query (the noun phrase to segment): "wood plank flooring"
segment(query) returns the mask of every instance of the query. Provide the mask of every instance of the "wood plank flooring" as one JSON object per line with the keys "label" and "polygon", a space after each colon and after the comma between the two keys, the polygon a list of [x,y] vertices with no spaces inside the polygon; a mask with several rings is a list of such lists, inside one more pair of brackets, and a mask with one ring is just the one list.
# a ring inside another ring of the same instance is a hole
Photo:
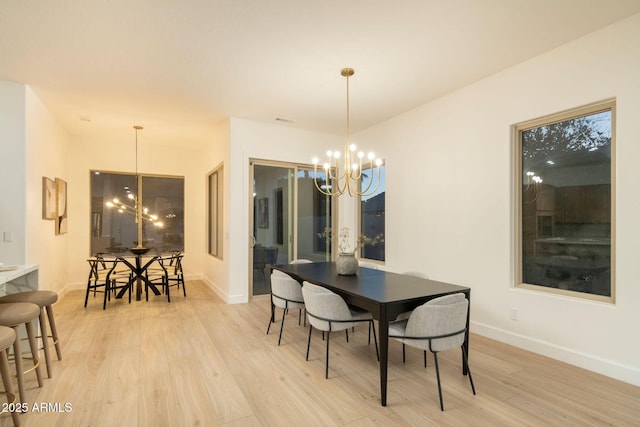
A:
{"label": "wood plank flooring", "polygon": [[[281,347],[277,346],[279,323],[274,324],[269,335],[265,335],[269,313],[268,296],[254,298],[249,304],[227,305],[200,281],[187,282],[187,299],[176,293],[169,305],[163,296],[150,296],[150,302],[114,301],[103,312],[100,298],[90,298],[88,309],[83,308],[84,291],[71,291],[54,306],[64,360],[52,362],[53,376],[39,389],[33,373],[28,374],[26,384],[30,411],[20,417],[24,426],[394,426],[640,426],[640,388],[472,334],[470,364],[478,395],[472,395],[467,378],[461,375],[459,350],[440,355],[445,411],[439,411],[434,364],[430,355],[428,369],[423,369],[421,352],[408,348],[406,365],[402,363],[401,344],[391,341],[387,407],[380,407],[378,366],[373,345],[367,345],[367,327],[358,327],[346,344],[343,333],[332,334],[329,379],[324,378],[324,343],[319,333],[314,332],[309,362],[305,361],[308,329],[297,324],[297,311],[287,315]],[[0,414],[0,426],[12,426],[10,414]],[[48,411],[33,412],[33,405],[40,407],[41,402],[52,404]],[[71,404],[71,412],[64,412],[64,403]]]}

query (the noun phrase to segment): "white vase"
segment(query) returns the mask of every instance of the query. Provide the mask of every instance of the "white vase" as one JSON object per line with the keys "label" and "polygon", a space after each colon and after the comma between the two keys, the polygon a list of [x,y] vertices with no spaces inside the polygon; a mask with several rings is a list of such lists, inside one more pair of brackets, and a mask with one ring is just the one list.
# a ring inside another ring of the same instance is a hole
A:
{"label": "white vase", "polygon": [[336,267],[338,275],[356,275],[358,271],[359,267],[358,261],[354,253],[339,253],[336,262]]}

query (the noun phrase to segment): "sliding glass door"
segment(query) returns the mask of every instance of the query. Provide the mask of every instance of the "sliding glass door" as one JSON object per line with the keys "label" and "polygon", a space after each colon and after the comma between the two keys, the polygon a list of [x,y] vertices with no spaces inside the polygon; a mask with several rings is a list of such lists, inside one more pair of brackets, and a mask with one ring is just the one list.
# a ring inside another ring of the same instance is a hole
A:
{"label": "sliding glass door", "polygon": [[251,161],[252,181],[252,191],[250,203],[250,211],[252,217],[250,251],[250,278],[253,296],[270,293],[270,264],[285,264],[297,258],[303,258],[318,261],[331,260],[331,245],[320,236],[326,227],[330,227],[333,216],[331,198],[323,195],[315,189],[312,169],[298,165],[261,161]]}

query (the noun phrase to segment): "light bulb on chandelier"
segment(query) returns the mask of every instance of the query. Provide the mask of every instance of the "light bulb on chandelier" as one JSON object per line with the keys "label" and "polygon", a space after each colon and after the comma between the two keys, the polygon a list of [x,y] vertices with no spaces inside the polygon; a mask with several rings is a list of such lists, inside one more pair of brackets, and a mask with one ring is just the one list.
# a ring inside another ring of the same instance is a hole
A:
{"label": "light bulb on chandelier", "polygon": [[[346,78],[346,142],[342,153],[338,151],[328,150],[326,154],[329,159],[320,166],[324,169],[324,179],[318,177],[317,169],[320,161],[316,156],[312,160],[314,167],[314,182],[317,190],[328,196],[339,196],[343,194],[366,196],[376,192],[380,184],[380,168],[382,164],[382,160],[376,157],[374,153],[370,152],[366,155],[366,163],[364,151],[357,151],[357,146],[350,142],[350,120],[349,77],[354,76],[354,70],[350,68],[343,68],[340,74]],[[371,176],[365,188],[362,188],[363,168],[371,170]],[[343,162],[339,161],[343,156]]]}

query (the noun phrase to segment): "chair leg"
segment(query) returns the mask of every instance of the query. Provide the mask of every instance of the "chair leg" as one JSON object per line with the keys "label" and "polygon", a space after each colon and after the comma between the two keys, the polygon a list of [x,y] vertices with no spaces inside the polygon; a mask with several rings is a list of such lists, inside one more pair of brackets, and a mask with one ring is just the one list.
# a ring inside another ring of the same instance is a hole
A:
{"label": "chair leg", "polygon": [[[17,401],[17,397],[14,392],[11,380],[11,375],[9,369],[8,359],[7,354],[8,350],[4,350],[0,352],[0,373],[4,385],[5,391],[7,395],[9,406]],[[14,411],[11,411],[14,426],[20,426],[20,421],[18,417],[18,412]]]}
{"label": "chair leg", "polygon": [[438,390],[440,403],[440,407],[441,411],[444,411],[441,384],[439,370],[438,360],[437,356],[437,352],[433,352],[434,356],[436,370],[437,380]]}
{"label": "chair leg", "polygon": [[465,363],[467,367],[467,372],[472,390],[473,394],[476,395],[476,393],[474,385],[469,367],[468,359],[464,346],[461,346],[462,351],[464,359],[465,359]]}
{"label": "chair leg", "polygon": [[103,305],[103,310],[107,309],[106,308],[107,299],[109,295],[110,291],[110,286],[107,280],[105,283],[105,291]]}
{"label": "chair leg", "polygon": [[20,346],[20,339],[18,333],[17,326],[12,328],[16,331],[16,339],[13,344],[14,352],[15,365],[17,378],[19,397],[19,401],[22,403],[26,403],[26,396],[24,386],[24,372],[22,360],[22,354]]}
{"label": "chair leg", "polygon": [[46,306],[47,315],[49,320],[49,324],[51,331],[51,336],[53,340],[55,347],[58,360],[62,360],[60,345],[56,328],[54,315],[52,310],[52,306]]}
{"label": "chair leg", "polygon": [[423,352],[424,364],[425,369],[427,366],[427,352],[425,349]]}
{"label": "chair leg", "polygon": [[[85,308],[87,307],[88,299],[90,291],[90,287],[91,281],[90,279],[87,284],[87,288],[85,298],[84,306]],[[94,286],[94,298],[95,296],[95,292],[96,288]]]}
{"label": "chair leg", "polygon": [[330,332],[332,331],[328,331],[327,333],[326,348],[326,354],[325,373],[325,379],[328,379],[328,375],[329,355],[329,348]]}
{"label": "chair leg", "polygon": [[347,344],[349,341],[348,329],[345,329],[346,339]]}
{"label": "chair leg", "polygon": [[42,345],[44,352],[45,361],[47,373],[48,378],[52,378],[52,375],[50,363],[50,354],[48,342],[48,336],[46,324],[45,314],[44,312],[45,308],[41,306],[39,317],[39,321],[41,332],[40,330],[41,335]]}
{"label": "chair leg", "polygon": [[306,361],[308,361],[310,345],[311,338],[312,332],[312,327],[310,324],[309,329],[309,331],[308,342],[306,356]]}
{"label": "chair leg", "polygon": [[[32,355],[33,362],[33,366],[35,370],[39,388],[43,386],[43,384],[40,367],[39,356],[39,349],[37,345],[36,340],[33,324],[33,320],[25,323],[27,332],[27,337],[29,342]],[[16,360],[18,357],[16,354]]]}
{"label": "chair leg", "polygon": [[407,362],[406,361],[405,349],[405,345],[403,342],[402,347],[403,363]]}
{"label": "chair leg", "polygon": [[287,309],[284,309],[280,328],[278,343],[278,346],[280,346],[283,327],[285,319],[287,313]]}

